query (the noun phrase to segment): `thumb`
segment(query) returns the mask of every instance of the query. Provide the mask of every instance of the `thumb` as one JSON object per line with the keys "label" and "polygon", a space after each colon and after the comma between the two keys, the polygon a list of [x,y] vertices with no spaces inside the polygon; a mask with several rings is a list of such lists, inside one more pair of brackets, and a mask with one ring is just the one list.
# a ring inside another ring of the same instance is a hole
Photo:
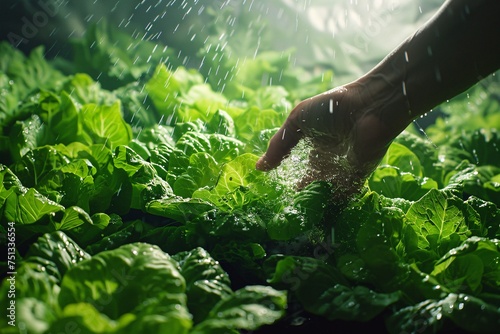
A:
{"label": "thumb", "polygon": [[290,124],[290,122],[286,122],[271,139],[267,150],[264,155],[262,155],[256,164],[256,169],[264,171],[268,171],[277,167],[285,157],[289,155],[292,148],[295,147],[303,135],[299,128]]}

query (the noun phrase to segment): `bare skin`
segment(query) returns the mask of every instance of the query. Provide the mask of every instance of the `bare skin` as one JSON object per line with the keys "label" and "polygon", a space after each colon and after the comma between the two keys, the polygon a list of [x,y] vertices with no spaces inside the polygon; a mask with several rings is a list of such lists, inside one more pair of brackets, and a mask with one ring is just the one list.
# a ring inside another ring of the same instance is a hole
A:
{"label": "bare skin", "polygon": [[310,159],[310,168],[301,185],[317,180],[325,180],[341,184],[345,190],[354,192],[377,166],[393,140],[415,119],[446,100],[460,93],[500,68],[500,0],[448,0],[430,21],[408,38],[367,74],[348,84],[302,101],[294,108],[285,122],[271,140],[267,151],[256,164],[257,169],[267,171],[277,167],[302,138],[310,140],[313,146]]}

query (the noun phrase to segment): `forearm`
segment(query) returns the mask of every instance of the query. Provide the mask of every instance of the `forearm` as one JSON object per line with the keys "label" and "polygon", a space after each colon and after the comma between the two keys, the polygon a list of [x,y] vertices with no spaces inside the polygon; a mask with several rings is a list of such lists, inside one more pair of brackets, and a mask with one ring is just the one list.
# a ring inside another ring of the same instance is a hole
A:
{"label": "forearm", "polygon": [[367,92],[373,108],[380,113],[380,118],[387,126],[390,137],[395,137],[416,118],[442,102],[462,92],[500,67],[500,21],[497,17],[500,13],[500,0],[453,0],[446,2],[435,16],[413,35],[406,40],[371,71],[352,84]]}

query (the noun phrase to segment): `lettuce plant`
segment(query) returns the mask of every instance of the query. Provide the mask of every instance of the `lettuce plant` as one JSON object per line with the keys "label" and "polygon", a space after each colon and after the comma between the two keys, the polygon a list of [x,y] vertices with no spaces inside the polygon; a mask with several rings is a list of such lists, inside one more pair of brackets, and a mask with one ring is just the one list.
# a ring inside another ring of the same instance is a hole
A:
{"label": "lettuce plant", "polygon": [[[4,234],[14,225],[16,233],[16,324],[31,333],[54,333],[68,330],[89,333],[230,333],[289,329],[304,319],[314,319],[330,332],[348,323],[383,323],[386,332],[436,332],[461,329],[476,332],[496,332],[500,317],[500,179],[498,123],[490,103],[480,116],[490,118],[489,127],[458,130],[440,120],[429,128],[426,138],[409,129],[397,138],[376,170],[367,179],[361,192],[342,208],[329,200],[336,188],[325,182],[314,182],[298,192],[294,186],[305,166],[305,151],[296,152],[276,171],[265,173],[255,170],[254,164],[297,97],[326,88],[318,78],[299,83],[282,58],[269,51],[242,65],[239,76],[223,90],[196,70],[179,66],[169,53],[169,63],[155,52],[156,65],[128,62],[136,51],[151,49],[150,42],[133,41],[134,48],[118,53],[127,36],[118,35],[118,44],[103,38],[96,54],[81,53],[66,68],[75,72],[62,74],[38,49],[26,57],[3,42],[0,46],[0,87],[7,97],[0,102],[0,231]],[[283,73],[279,86],[262,86],[256,75]],[[3,333],[17,333],[6,317],[0,318]],[[77,51],[93,42],[93,35],[74,44]],[[6,296],[11,283],[6,277],[1,286],[2,296]],[[96,79],[96,65],[107,73],[102,82]],[[100,37],[107,29],[93,29],[89,33]],[[465,98],[459,96],[452,106],[463,106]],[[252,80],[241,80],[241,73],[251,75]],[[2,297],[2,309],[6,310],[9,301]],[[445,141],[442,136],[444,128],[450,136]],[[460,118],[449,117],[449,121],[460,123]],[[8,269],[11,262],[2,262],[3,269]],[[476,97],[481,86],[470,92]],[[228,58],[225,68],[234,66]],[[113,59],[119,67],[108,66]]]}

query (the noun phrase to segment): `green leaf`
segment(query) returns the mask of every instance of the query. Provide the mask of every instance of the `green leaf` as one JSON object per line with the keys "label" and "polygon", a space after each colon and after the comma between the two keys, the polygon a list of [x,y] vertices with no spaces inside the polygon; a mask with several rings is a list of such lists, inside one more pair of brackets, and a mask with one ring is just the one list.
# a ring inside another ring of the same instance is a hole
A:
{"label": "green leaf", "polygon": [[176,148],[184,153],[188,157],[195,153],[202,152],[211,152],[210,139],[204,134],[190,131],[184,133],[179,139],[176,143]]}
{"label": "green leaf", "polygon": [[70,230],[66,230],[65,232],[68,236],[77,241],[79,245],[84,248],[91,244],[96,242],[104,237],[109,231],[111,234],[111,229],[121,224],[121,218],[114,214],[96,213],[90,217],[91,221],[91,224],[82,224],[78,226],[74,227]]}
{"label": "green leaf", "polygon": [[208,244],[212,243],[217,244],[221,238],[229,238],[232,240],[247,241],[267,240],[266,233],[266,224],[263,219],[259,214],[258,209],[234,209],[229,212],[217,209],[212,209],[201,214],[187,222],[188,236],[195,244]]}
{"label": "green leaf", "polygon": [[130,183],[131,191],[123,192],[123,199],[130,203],[130,208],[135,209],[143,209],[147,203],[155,199],[165,198],[173,195],[172,189],[168,183],[157,175],[156,170],[153,165],[145,160],[128,146],[119,146],[116,150],[116,154],[114,160],[114,164],[116,168],[124,171],[128,176],[128,182]]}
{"label": "green leaf", "polygon": [[60,92],[62,96],[68,95],[75,101],[81,105],[92,103],[98,105],[107,105],[112,104],[118,100],[116,96],[107,90],[101,88],[100,80],[97,82],[92,79],[87,73],[77,73],[68,79],[63,88],[63,92]]}
{"label": "green leaf", "polygon": [[418,244],[420,248],[433,250],[439,256],[449,249],[457,246],[460,242],[465,240],[470,234],[469,226],[479,219],[478,215],[473,209],[458,198],[445,192],[432,189],[418,201],[411,206],[406,215],[408,222],[418,235],[419,240]]}
{"label": "green leaf", "polygon": [[284,87],[280,86],[264,86],[257,89],[248,101],[250,106],[255,106],[261,109],[270,109],[275,110],[279,112],[287,112],[292,109],[292,105],[287,99],[289,94]]}
{"label": "green leaf", "polygon": [[286,304],[286,293],[266,286],[246,286],[228,297],[223,299],[211,309],[207,318],[202,322],[193,328],[192,333],[215,333],[241,329],[246,330],[254,330],[263,325],[268,325],[273,323],[284,315]]}
{"label": "green leaf", "polygon": [[428,139],[411,133],[407,131],[403,131],[395,140],[396,142],[405,146],[413,152],[417,157],[423,169],[423,175],[432,179],[436,180],[436,182],[441,182],[442,175],[442,171],[438,162],[438,149],[435,143]]}
{"label": "green leaf", "polygon": [[132,132],[129,124],[123,120],[120,109],[120,102],[118,101],[113,104],[108,106],[104,105],[87,104],[82,106],[81,115],[81,119],[83,122],[83,128],[90,137],[93,143],[97,144],[101,144],[112,149],[120,145],[127,145],[132,138]]}
{"label": "green leaf", "polygon": [[363,286],[358,286],[351,288],[338,284],[326,290],[313,305],[309,305],[308,309],[314,313],[323,316],[329,320],[333,320],[337,319],[353,321],[359,321],[363,322],[371,320],[381,313],[389,306],[399,301],[402,294],[398,291],[390,293],[378,293]]}
{"label": "green leaf", "polygon": [[139,241],[143,242],[159,245],[165,252],[173,254],[179,252],[185,251],[191,249],[192,246],[188,245],[186,234],[186,226],[167,225],[151,229],[143,233]]}
{"label": "green leaf", "polygon": [[211,149],[211,154],[218,163],[222,163],[231,161],[244,152],[245,144],[239,140],[234,138],[219,134],[210,134],[209,138]]}
{"label": "green leaf", "polygon": [[90,199],[90,212],[105,212],[111,208],[114,213],[121,212],[127,212],[130,207],[130,203],[118,200],[122,192],[127,196],[127,191],[132,191],[126,188],[130,183],[128,180],[128,175],[121,169],[115,168],[113,156],[111,150],[101,145],[93,145],[89,147],[91,151],[90,155],[85,154],[85,157],[89,159],[96,168],[97,171],[94,177],[94,190]]}
{"label": "green leaf", "polygon": [[370,189],[384,196],[392,198],[402,198],[413,201],[419,200],[424,195],[431,189],[437,189],[438,185],[434,180],[424,177],[419,177],[407,172],[403,172],[397,167],[385,165],[383,166],[379,166],[371,175],[368,180],[368,182]]}
{"label": "green leaf", "polygon": [[61,73],[57,70],[45,59],[44,54],[45,50],[43,46],[39,46],[33,49],[27,57],[20,51],[6,41],[0,42],[0,54],[2,54],[0,61],[0,71],[7,74],[19,89],[19,95],[20,101],[35,90],[44,89],[52,89],[58,86],[63,77]]}
{"label": "green leaf", "polygon": [[46,125],[42,121],[38,115],[32,115],[24,121],[18,121],[11,127],[9,139],[10,143],[9,147],[11,155],[16,162],[20,160],[25,154],[39,146],[43,143],[43,141],[46,129]]}
{"label": "green leaf", "polygon": [[240,115],[234,120],[235,122],[237,138],[245,142],[251,143],[254,137],[262,131],[266,129],[280,127],[285,118],[284,114],[271,109],[266,109],[262,110],[256,107],[252,107]]}
{"label": "green leaf", "polygon": [[448,182],[450,187],[454,187],[458,185],[462,186],[465,193],[469,195],[475,195],[485,200],[490,201],[500,206],[500,183],[496,181],[500,172],[500,167],[491,165],[479,166],[469,164],[464,161],[463,163],[459,165],[456,169],[448,174],[449,179]]}
{"label": "green leaf", "polygon": [[223,165],[221,169],[217,183],[212,189],[201,188],[194,192],[192,198],[199,198],[213,203],[222,209],[229,209],[240,208],[252,201],[262,199],[265,191],[267,190],[271,191],[271,188],[265,184],[265,176],[262,172],[255,170],[255,164],[258,158],[257,156],[250,154],[242,154],[233,160]]}
{"label": "green leaf", "polygon": [[329,228],[323,224],[323,218],[327,210],[329,201],[332,195],[332,187],[326,182],[321,182],[317,181],[311,183],[299,192],[293,192],[289,194],[284,193],[280,194],[278,189],[274,189],[274,193],[268,190],[263,190],[272,197],[281,198],[270,205],[268,210],[272,210],[275,214],[271,219],[267,221],[267,232],[271,239],[276,240],[289,240],[302,234],[312,231],[317,227],[324,231]]}
{"label": "green leaf", "polygon": [[363,261],[365,268],[370,274],[370,281],[373,286],[378,288],[383,291],[394,291],[401,288],[401,284],[407,280],[408,276],[408,270],[404,263],[412,249],[412,238],[408,236],[406,231],[407,227],[403,212],[396,208],[383,208],[379,211],[373,212],[359,230],[355,240],[359,256]]}
{"label": "green leaf", "polygon": [[176,110],[181,95],[186,94],[193,85],[199,84],[203,84],[203,79],[200,74],[193,70],[188,71],[182,67],[178,67],[175,71],[170,71],[163,63],[157,66],[151,79],[147,82],[145,87],[155,107],[160,114],[167,116],[167,125],[172,125],[178,122],[184,122],[193,120],[191,119],[181,119],[180,115],[176,112],[172,113],[172,110]]}
{"label": "green leaf", "polygon": [[48,324],[56,319],[56,314],[52,306],[34,298],[19,298],[16,303],[17,323],[22,325],[25,330],[30,333],[46,333],[49,328]]}
{"label": "green leaf", "polygon": [[332,190],[330,185],[325,182],[312,182],[303,189],[294,195],[293,204],[304,216],[306,224],[306,229],[311,229],[311,227],[320,223],[328,205],[328,201]]}
{"label": "green leaf", "polygon": [[18,224],[23,225],[34,224],[45,216],[54,214],[65,209],[64,207],[48,199],[39,193],[33,188],[26,189],[26,187],[13,192],[6,198],[4,210],[4,215],[6,220],[15,222]]}
{"label": "green leaf", "polygon": [[28,187],[34,187],[43,182],[43,179],[49,175],[54,170],[58,170],[62,167],[70,162],[70,160],[52,146],[43,146],[27,152],[15,166],[14,169],[17,174],[24,185]]}
{"label": "green leaf", "polygon": [[418,176],[422,176],[422,167],[420,161],[416,155],[409,149],[401,144],[393,142],[390,146],[387,152],[384,157],[380,163],[380,165],[388,165],[398,167],[402,172],[406,172]]}
{"label": "green leaf", "polygon": [[191,220],[196,217],[197,217],[210,210],[213,209],[213,205],[203,200],[191,198],[170,197],[172,198],[153,200],[146,204],[145,210],[149,213],[169,218],[179,222],[186,222]]}
{"label": "green leaf", "polygon": [[198,247],[190,251],[176,254],[174,257],[179,263],[180,267],[180,271],[186,281],[187,304],[190,311],[194,316],[193,320],[196,324],[205,319],[214,306],[221,300],[228,297],[232,294],[231,283],[227,274],[222,268],[219,263],[212,258],[204,249]]}
{"label": "green leaf", "polygon": [[481,217],[481,222],[477,224],[476,228],[471,228],[474,235],[492,238],[500,239],[500,209],[494,203],[486,201],[474,196],[472,196],[467,199],[466,203],[470,205]]}
{"label": "green leaf", "polygon": [[[51,232],[43,235],[31,245],[23,261],[18,260],[17,274],[12,277],[15,281],[16,313],[16,325],[25,327],[30,333],[44,333],[48,328],[50,323],[56,319],[59,308],[57,300],[60,289],[59,285],[62,278],[69,269],[74,267],[80,262],[91,257],[79,247],[76,243],[61,232]],[[6,295],[10,289],[11,282],[5,279],[0,291]],[[1,306],[7,308],[10,299],[5,298],[0,302]],[[0,326],[5,329],[7,324],[0,321]]]}
{"label": "green leaf", "polygon": [[463,160],[468,160],[469,162],[479,166],[494,165],[498,165],[498,160],[497,158],[499,153],[500,139],[498,135],[497,129],[494,128],[489,131],[481,130],[476,130],[471,133],[463,134],[452,143],[452,147],[460,149],[460,158]]}
{"label": "green leaf", "polygon": [[68,305],[63,310],[59,319],[57,319],[50,325],[50,332],[58,332],[63,331],[68,328],[70,329],[77,328],[87,333],[115,333],[122,327],[130,322],[133,318],[129,317],[120,319],[116,321],[99,312],[92,304],[82,302]]}
{"label": "green leaf", "polygon": [[[190,87],[188,91],[181,95],[179,99],[180,102],[187,105],[196,107],[197,102],[202,105],[206,103],[214,103],[218,104],[223,105],[227,103],[227,99],[221,94],[213,91],[210,85],[205,83],[200,84],[198,83]],[[207,113],[201,114],[202,120],[207,120],[210,110],[198,110],[201,112],[205,111]],[[181,108],[179,114],[182,120],[189,120],[182,112]]]}
{"label": "green leaf", "polygon": [[4,208],[4,204],[7,198],[12,194],[18,191],[24,187],[21,182],[15,174],[6,166],[0,164],[0,208]]}
{"label": "green leaf", "polygon": [[25,257],[24,261],[38,264],[43,267],[45,272],[56,278],[59,284],[62,278],[68,270],[76,266],[80,262],[90,258],[90,255],[82,249],[70,238],[61,231],[56,231],[58,232],[47,233],[42,236],[34,243],[30,247]]}
{"label": "green leaf", "polygon": [[287,287],[289,291],[293,292],[305,309],[313,312],[318,299],[326,290],[338,284],[345,285],[349,284],[337,268],[325,263],[322,259],[309,257],[289,256],[285,256],[275,255],[266,260],[265,266],[268,267],[267,271],[270,277],[267,282],[278,287]]}
{"label": "green leaf", "polygon": [[[102,252],[83,262],[68,271],[63,279],[59,296],[59,304],[63,308],[73,304],[84,303],[90,303],[103,314],[112,319],[122,319],[146,306],[150,302],[162,302],[162,297],[169,295],[183,294],[185,290],[185,281],[179,272],[175,261],[155,246],[139,243],[123,245],[115,250]],[[180,308],[185,308],[184,301],[180,298],[171,300],[176,305]],[[150,321],[155,322],[154,317]]]}
{"label": "green leaf", "polygon": [[274,216],[271,220],[267,221],[266,228],[267,226],[267,232],[270,238],[274,240],[289,240],[299,236],[310,228],[308,224],[307,219],[298,209],[290,205],[284,207],[277,213]]}
{"label": "green leaf", "polygon": [[[152,102],[147,93],[143,88],[143,83],[139,81],[136,81],[121,87],[113,91],[117,98],[122,102],[123,114],[123,118],[131,125],[133,129],[145,130],[145,131],[159,127],[163,127],[158,123],[161,121],[161,117],[154,107]],[[140,136],[144,133],[141,130]]]}
{"label": "green leaf", "polygon": [[443,328],[445,319],[450,319],[462,328],[468,331],[474,332],[495,333],[500,323],[499,311],[497,307],[486,303],[480,299],[470,295],[449,293],[442,300],[435,300],[429,299],[412,306],[404,307],[397,311],[388,319],[387,326],[390,332],[397,333],[401,331],[410,332],[422,331],[431,332],[436,332]]}
{"label": "green leaf", "polygon": [[72,206],[73,207],[65,208],[63,216],[60,222],[53,223],[56,230],[70,230],[84,224],[93,224],[92,220],[88,213],[80,207]]}
{"label": "green leaf", "polygon": [[224,110],[218,109],[212,116],[206,125],[208,132],[215,133],[227,136],[235,136],[235,125],[233,120],[229,114]]}
{"label": "green leaf", "polygon": [[185,173],[176,178],[173,189],[175,194],[185,198],[191,197],[194,191],[200,188],[207,187],[211,187],[216,184],[219,172],[219,167],[215,159],[208,153],[201,152],[190,155],[190,164]]}
{"label": "green leaf", "polygon": [[[305,310],[314,314],[320,315],[330,320],[339,319],[346,320],[367,321],[378,315],[387,307],[401,299],[400,291],[389,293],[378,293],[363,286],[350,288],[343,275],[334,267],[326,264],[322,260],[305,257],[292,257],[288,256],[279,258],[269,282],[280,286],[284,284],[294,293]],[[266,261],[271,265],[273,259]]]}
{"label": "green leaf", "polygon": [[[73,206],[78,206],[87,211],[90,211],[90,200],[93,195],[95,190],[94,177],[96,170],[87,159],[75,159],[69,163],[51,171],[38,182],[37,189],[51,199],[66,207]],[[58,148],[62,148],[60,145]]]}
{"label": "green leaf", "polygon": [[171,57],[174,51],[161,46],[156,40],[155,42],[140,38],[132,38],[131,35],[109,24],[104,19],[97,24],[89,26],[84,37],[73,41],[73,57],[72,65],[74,73],[88,73],[94,80],[98,80],[105,88],[112,89],[116,88],[139,79],[143,76],[151,75],[154,69],[155,64],[164,63],[167,58],[171,63],[180,64],[175,57]]}
{"label": "green leaf", "polygon": [[113,250],[124,245],[135,242],[140,239],[144,230],[146,230],[146,224],[139,220],[123,222],[120,216],[116,216],[110,223],[101,233],[99,238],[85,248],[90,254],[96,254],[104,251]]}
{"label": "green leaf", "polygon": [[[158,149],[162,147],[170,149],[175,146],[175,142],[173,138],[173,128],[156,124],[154,126],[142,129],[137,137],[137,140],[145,144],[148,149],[151,150]],[[157,162],[155,161],[152,160],[152,162]]]}
{"label": "green leaf", "polygon": [[461,245],[450,250],[437,262],[431,274],[435,276],[444,285],[452,291],[458,293],[466,293],[476,295],[484,289],[490,291],[492,290],[500,292],[500,267],[497,265],[500,260],[500,241],[476,237],[471,237]]}
{"label": "green leaf", "polygon": [[[10,276],[3,280],[0,290],[6,297],[11,291],[11,285],[15,280],[15,311],[16,309],[15,327],[12,323],[8,312],[6,317],[0,319],[0,327],[3,333],[19,333],[19,327],[22,326],[30,333],[45,333],[49,327],[49,323],[55,319],[58,310],[57,299],[59,288],[52,276],[41,270],[32,264],[29,264],[18,267],[16,276]],[[0,299],[0,306],[4,309],[12,308],[9,297]]]}
{"label": "green leaf", "polygon": [[84,132],[82,122],[80,119],[80,108],[69,95],[67,92],[63,91],[58,95],[48,92],[42,92],[39,102],[39,106],[45,116],[48,127],[48,132],[50,133],[49,144],[56,143],[71,144],[69,143],[79,141],[89,145],[91,141],[88,134]]}
{"label": "green leaf", "polygon": [[266,256],[266,251],[262,245],[257,243],[252,243],[241,241],[232,240],[227,243],[217,243],[211,251],[212,256],[222,263],[227,264],[235,269],[240,276],[245,278],[254,277],[264,278],[262,273],[261,262]]}

